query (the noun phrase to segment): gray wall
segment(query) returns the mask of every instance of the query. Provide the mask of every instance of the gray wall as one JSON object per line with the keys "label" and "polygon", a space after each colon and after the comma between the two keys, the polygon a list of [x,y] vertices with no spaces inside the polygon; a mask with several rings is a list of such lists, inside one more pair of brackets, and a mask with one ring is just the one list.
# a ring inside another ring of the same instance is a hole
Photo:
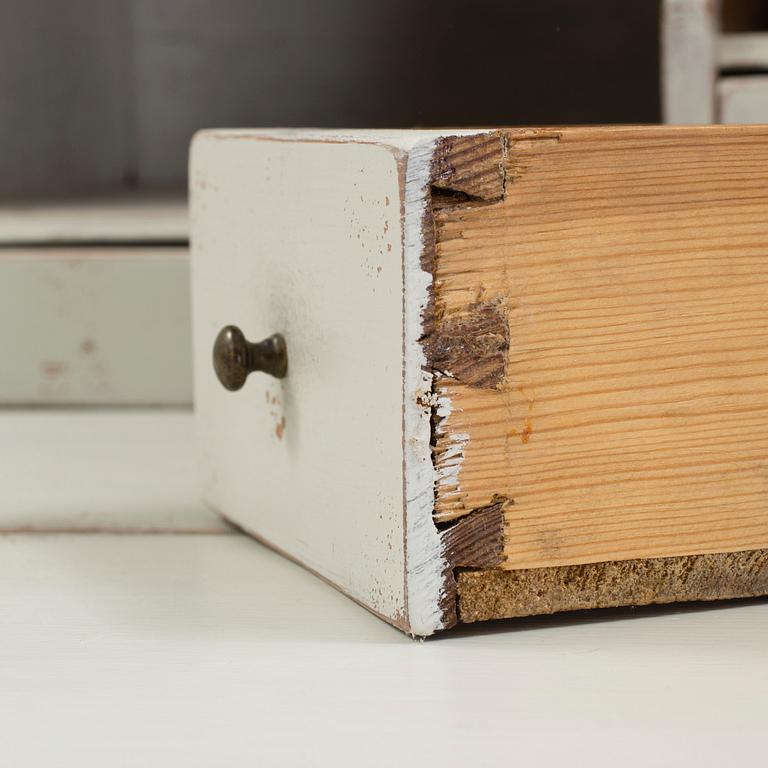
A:
{"label": "gray wall", "polygon": [[461,0],[391,0],[382,3],[359,0],[49,0],[0,0],[0,197],[86,192],[137,185],[158,187],[184,184],[188,139],[197,128],[216,126],[414,126],[657,121],[658,117],[657,0]]}
{"label": "gray wall", "polygon": [[41,191],[59,192],[82,184],[92,187],[112,186],[121,180],[128,160],[130,100],[127,96],[130,86],[127,6],[119,0],[68,0],[64,2],[38,2],[34,0],[0,0],[0,194],[21,196]]}

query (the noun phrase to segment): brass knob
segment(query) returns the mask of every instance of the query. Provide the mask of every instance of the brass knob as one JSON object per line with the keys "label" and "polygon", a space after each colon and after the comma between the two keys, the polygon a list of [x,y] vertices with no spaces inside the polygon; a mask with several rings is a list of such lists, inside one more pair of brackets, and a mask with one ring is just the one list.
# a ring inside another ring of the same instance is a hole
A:
{"label": "brass knob", "polygon": [[232,391],[239,390],[244,384],[249,374],[260,370],[277,378],[285,378],[287,371],[287,349],[284,337],[279,332],[257,343],[249,342],[238,327],[230,325],[223,328],[216,337],[213,349],[213,366],[219,380],[225,388]]}

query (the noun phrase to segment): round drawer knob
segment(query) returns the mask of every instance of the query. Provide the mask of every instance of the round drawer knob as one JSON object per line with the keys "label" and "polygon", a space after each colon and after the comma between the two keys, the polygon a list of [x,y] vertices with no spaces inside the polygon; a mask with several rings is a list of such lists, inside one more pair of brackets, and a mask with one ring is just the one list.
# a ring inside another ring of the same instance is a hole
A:
{"label": "round drawer knob", "polygon": [[213,366],[219,380],[225,388],[232,391],[239,390],[244,384],[249,374],[260,370],[277,378],[285,378],[287,371],[287,349],[284,337],[279,332],[257,343],[249,342],[238,327],[230,325],[223,328],[216,337],[213,349]]}

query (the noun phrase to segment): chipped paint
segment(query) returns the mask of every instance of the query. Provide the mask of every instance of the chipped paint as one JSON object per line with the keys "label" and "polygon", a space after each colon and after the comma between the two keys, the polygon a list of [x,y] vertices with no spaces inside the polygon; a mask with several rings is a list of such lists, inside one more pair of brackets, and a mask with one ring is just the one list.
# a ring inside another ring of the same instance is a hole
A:
{"label": "chipped paint", "polygon": [[405,192],[404,263],[404,361],[405,395],[404,399],[406,518],[407,549],[406,554],[408,607],[411,632],[417,635],[428,635],[446,627],[452,613],[445,610],[448,593],[445,574],[450,571],[433,515],[436,489],[445,488],[450,492],[460,492],[457,477],[468,435],[455,434],[455,451],[448,459],[448,463],[437,469],[432,457],[433,415],[437,418],[437,430],[450,413],[452,406],[446,390],[435,393],[436,376],[428,362],[424,343],[425,317],[430,311],[434,277],[430,268],[430,259],[425,257],[432,244],[424,237],[432,223],[425,218],[429,216],[430,188],[433,179],[435,155],[440,141],[436,138],[420,142],[411,147],[408,157]]}
{"label": "chipped paint", "polygon": [[444,627],[443,613],[440,606],[444,591],[444,573],[446,565],[438,532],[433,522],[435,474],[431,453],[431,428],[433,374],[428,370],[426,357],[421,340],[423,333],[423,315],[429,304],[433,278],[422,266],[424,243],[423,226],[427,208],[435,141],[430,140],[417,145],[409,153],[406,173],[404,245],[404,396],[406,519],[406,579],[410,631],[416,635],[429,635]]}

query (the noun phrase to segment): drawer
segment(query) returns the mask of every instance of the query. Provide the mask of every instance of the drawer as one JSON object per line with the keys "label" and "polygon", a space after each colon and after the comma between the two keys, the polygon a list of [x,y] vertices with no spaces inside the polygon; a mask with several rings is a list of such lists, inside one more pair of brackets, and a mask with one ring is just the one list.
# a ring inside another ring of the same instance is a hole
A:
{"label": "drawer", "polygon": [[163,405],[190,404],[192,395],[187,206],[182,197],[136,194],[127,196],[6,203],[0,206],[0,304],[5,322],[0,327],[0,345],[13,365],[6,365],[0,374],[0,404],[71,405]]}
{"label": "drawer", "polygon": [[195,395],[204,497],[220,513],[408,633],[425,636],[463,622],[587,608],[768,594],[768,331],[768,128],[723,126],[524,129],[429,132],[206,131],[194,138],[190,162]]}
{"label": "drawer", "polygon": [[142,404],[167,405],[192,402],[188,248],[175,246],[66,245],[43,247],[26,245],[0,247],[0,301],[6,322],[0,326],[0,346],[12,364],[5,365],[0,375],[0,404],[75,405]]}

